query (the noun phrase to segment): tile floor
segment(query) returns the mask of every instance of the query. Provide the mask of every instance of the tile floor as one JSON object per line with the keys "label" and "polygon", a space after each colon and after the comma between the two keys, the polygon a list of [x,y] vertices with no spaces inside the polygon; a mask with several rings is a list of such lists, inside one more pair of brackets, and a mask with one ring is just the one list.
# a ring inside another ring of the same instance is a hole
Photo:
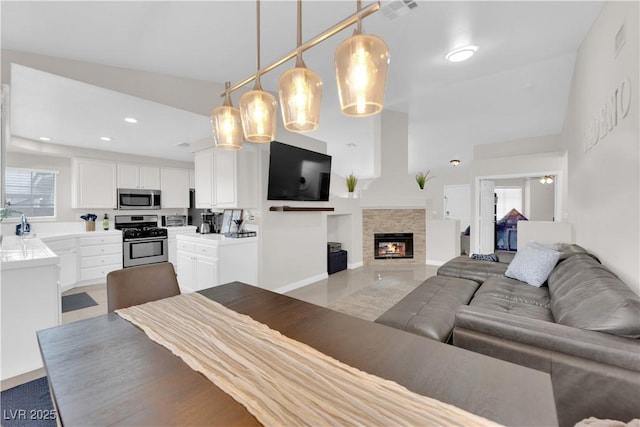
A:
{"label": "tile floor", "polygon": [[[437,267],[425,265],[415,264],[416,265],[364,266],[356,269],[340,271],[331,275],[327,278],[286,293],[289,296],[325,307],[369,285],[382,280],[389,283],[396,283],[400,281],[422,281],[431,276],[436,274]],[[107,313],[106,283],[92,285],[75,288],[63,293],[63,296],[83,292],[87,292],[99,305],[62,314],[62,323],[68,323],[102,315]],[[5,390],[14,386],[27,382],[45,375],[44,368],[16,377],[1,382],[0,389]]]}

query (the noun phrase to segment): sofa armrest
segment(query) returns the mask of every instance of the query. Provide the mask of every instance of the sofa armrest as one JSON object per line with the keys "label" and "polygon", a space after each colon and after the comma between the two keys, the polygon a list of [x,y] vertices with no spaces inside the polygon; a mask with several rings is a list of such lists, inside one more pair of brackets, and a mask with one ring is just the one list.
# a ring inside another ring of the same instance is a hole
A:
{"label": "sofa armrest", "polygon": [[579,329],[555,323],[508,314],[470,306],[464,306],[456,314],[455,328],[459,328],[480,333],[509,341],[527,345],[537,348],[566,354],[633,371],[640,372],[640,340],[616,336],[604,333]]}

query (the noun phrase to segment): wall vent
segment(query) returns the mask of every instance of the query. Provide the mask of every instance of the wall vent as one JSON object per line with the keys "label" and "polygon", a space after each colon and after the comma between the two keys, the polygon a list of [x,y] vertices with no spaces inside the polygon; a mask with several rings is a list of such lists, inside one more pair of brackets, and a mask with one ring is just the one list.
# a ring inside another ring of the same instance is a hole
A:
{"label": "wall vent", "polygon": [[406,14],[410,11],[419,5],[413,0],[391,0],[382,2],[381,10],[385,16],[390,20],[392,20],[398,17]]}

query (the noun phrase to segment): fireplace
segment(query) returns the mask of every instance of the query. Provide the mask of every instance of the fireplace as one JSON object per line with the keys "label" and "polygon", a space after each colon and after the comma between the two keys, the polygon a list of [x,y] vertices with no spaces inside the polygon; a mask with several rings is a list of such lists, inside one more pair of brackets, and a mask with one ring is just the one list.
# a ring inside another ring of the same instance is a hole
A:
{"label": "fireplace", "polygon": [[374,259],[400,259],[413,258],[413,233],[376,233],[374,236]]}

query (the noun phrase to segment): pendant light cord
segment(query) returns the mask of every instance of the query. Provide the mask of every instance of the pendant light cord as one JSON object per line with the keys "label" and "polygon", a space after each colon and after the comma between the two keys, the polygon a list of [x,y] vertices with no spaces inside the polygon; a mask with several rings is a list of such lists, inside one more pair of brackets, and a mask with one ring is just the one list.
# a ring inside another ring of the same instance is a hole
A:
{"label": "pendant light cord", "polygon": [[[260,27],[261,29],[260,20],[260,0],[256,0],[256,13],[257,31],[256,36],[257,34],[257,71],[259,72],[261,68],[260,61],[261,54],[260,47]],[[260,75],[258,72],[256,78],[259,79]]]}
{"label": "pendant light cord", "polygon": [[297,47],[299,48],[302,44],[302,0],[298,0],[297,5],[297,22],[298,20],[297,27]]}
{"label": "pendant light cord", "polygon": [[[356,26],[356,30],[358,34],[361,34],[362,30],[362,20],[358,18]],[[357,12],[360,12],[361,8],[361,0],[356,0]]]}

